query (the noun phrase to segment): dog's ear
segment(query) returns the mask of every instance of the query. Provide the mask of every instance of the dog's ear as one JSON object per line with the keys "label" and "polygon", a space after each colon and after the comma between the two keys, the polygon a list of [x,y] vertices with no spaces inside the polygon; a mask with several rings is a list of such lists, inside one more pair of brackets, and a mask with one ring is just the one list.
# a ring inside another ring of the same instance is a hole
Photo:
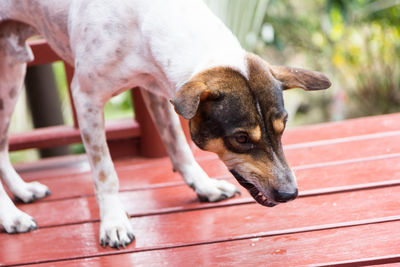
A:
{"label": "dog's ear", "polygon": [[271,72],[274,77],[278,80],[282,82],[283,90],[294,88],[301,88],[305,90],[320,90],[330,88],[331,84],[330,80],[323,74],[319,72],[307,70],[299,68],[295,68],[282,66],[270,66]]}
{"label": "dog's ear", "polygon": [[203,81],[189,81],[188,83],[184,84],[172,100],[170,101],[174,106],[176,112],[186,119],[190,119],[194,117],[198,109],[200,102],[209,99],[215,98],[218,93],[216,92],[212,92]]}

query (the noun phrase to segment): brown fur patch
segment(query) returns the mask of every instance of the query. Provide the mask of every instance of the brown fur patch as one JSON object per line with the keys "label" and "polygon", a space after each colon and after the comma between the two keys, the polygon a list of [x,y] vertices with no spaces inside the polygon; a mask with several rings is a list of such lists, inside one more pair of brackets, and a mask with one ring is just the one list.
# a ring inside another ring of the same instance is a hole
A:
{"label": "brown fur patch", "polygon": [[228,168],[232,168],[234,166],[239,166],[240,170],[248,174],[258,181],[261,185],[270,184],[274,184],[278,181],[274,181],[275,177],[272,169],[274,164],[269,160],[264,158],[262,159],[256,159],[249,154],[240,154],[229,151],[226,151],[221,158],[228,167]]}
{"label": "brown fur patch", "polygon": [[227,152],[227,150],[222,139],[223,138],[216,138],[208,141],[205,145],[204,149],[207,151],[213,152],[220,156],[220,157]]}
{"label": "brown fur patch", "polygon": [[221,91],[228,90],[233,90],[234,88],[246,86],[244,77],[238,72],[230,68],[224,67],[217,67],[201,72],[194,77],[180,89],[172,101],[173,104],[177,113],[181,115],[186,119],[190,119],[194,117],[198,109],[198,107],[201,101],[216,99],[220,97]]}
{"label": "brown fur patch", "polygon": [[93,151],[97,153],[100,152],[101,148],[100,146],[96,145],[95,144],[92,148]]}
{"label": "brown fur patch", "polygon": [[294,88],[301,88],[305,90],[320,90],[329,88],[331,85],[331,83],[327,77],[321,73],[315,71],[311,71],[299,68],[295,68],[283,66],[271,66],[271,70],[273,74],[276,78],[282,82],[283,88],[284,90]]}
{"label": "brown fur patch", "polygon": [[283,133],[283,132],[285,128],[285,124],[283,119],[277,119],[273,121],[273,127],[275,132],[278,133]]}
{"label": "brown fur patch", "polygon": [[260,184],[275,184],[279,181],[274,181],[275,177],[273,173],[273,163],[267,158],[259,158],[257,159],[250,154],[241,154],[233,152],[227,149],[224,144],[222,138],[217,138],[209,140],[205,147],[206,150],[216,153],[220,158],[227,166],[228,168],[232,168],[235,166],[240,166],[240,169],[248,174],[258,180]]}
{"label": "brown fur patch", "polygon": [[15,97],[17,93],[17,89],[15,87],[13,88],[9,91],[9,94],[10,98],[14,98]]}
{"label": "brown fur patch", "polygon": [[0,151],[2,151],[6,148],[8,140],[9,139],[2,137],[4,138],[0,140]]}
{"label": "brown fur patch", "polygon": [[330,80],[323,74],[315,71],[305,70],[305,69],[282,66],[276,66],[270,65],[259,57],[249,52],[246,57],[248,62],[250,75],[250,80],[249,80],[251,87],[269,87],[268,82],[272,82],[278,80],[280,81],[282,89],[301,88],[305,90],[319,90],[329,88],[331,84]]}
{"label": "brown fur patch", "polygon": [[103,183],[107,180],[107,177],[104,171],[100,171],[99,176],[99,181]]}
{"label": "brown fur patch", "polygon": [[90,135],[88,133],[84,132],[82,134],[83,139],[86,144],[90,144],[91,140]]}
{"label": "brown fur patch", "polygon": [[255,128],[250,130],[249,133],[251,139],[256,142],[260,141],[262,134],[261,129],[259,125],[258,124]]}
{"label": "brown fur patch", "polygon": [[94,155],[93,157],[93,161],[94,165],[95,165],[101,161],[101,157],[97,155]]}
{"label": "brown fur patch", "polygon": [[249,80],[250,87],[254,90],[265,91],[269,88],[273,87],[273,85],[278,83],[273,76],[270,71],[269,64],[263,60],[259,57],[249,52],[246,56],[248,62],[249,74],[250,75]]}
{"label": "brown fur patch", "polygon": [[3,110],[4,108],[3,98],[2,100],[0,97],[0,110]]}

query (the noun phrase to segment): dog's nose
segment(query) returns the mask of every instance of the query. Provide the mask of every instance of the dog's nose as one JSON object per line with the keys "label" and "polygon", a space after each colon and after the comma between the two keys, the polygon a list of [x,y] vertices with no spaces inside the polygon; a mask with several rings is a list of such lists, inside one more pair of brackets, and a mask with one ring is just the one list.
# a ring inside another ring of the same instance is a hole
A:
{"label": "dog's nose", "polygon": [[274,189],[273,192],[274,199],[276,202],[280,202],[282,203],[287,202],[294,199],[298,196],[298,190],[296,187],[295,191],[291,192],[289,192],[277,190]]}

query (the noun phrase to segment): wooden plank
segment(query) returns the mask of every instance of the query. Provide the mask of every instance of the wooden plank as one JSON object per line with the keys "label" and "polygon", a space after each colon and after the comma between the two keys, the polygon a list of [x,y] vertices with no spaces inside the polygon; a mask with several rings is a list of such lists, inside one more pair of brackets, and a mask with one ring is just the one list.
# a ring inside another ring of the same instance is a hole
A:
{"label": "wooden plank", "polygon": [[[154,249],[165,247],[190,245],[205,242],[226,241],[236,237],[241,238],[245,235],[256,237],[270,231],[280,235],[287,232],[291,229],[322,229],[319,225],[335,224],[346,225],[350,222],[397,215],[400,205],[400,201],[397,197],[400,193],[400,186],[311,197],[301,198],[296,201],[270,209],[254,204],[236,206],[161,215],[132,218],[132,225],[137,238],[134,244],[130,245],[124,252]],[[0,262],[10,264],[34,262],[45,260],[53,260],[116,253],[115,250],[101,248],[98,243],[98,223],[86,223],[84,224],[70,225],[51,228],[43,228],[31,233],[18,235],[0,234]],[[341,227],[332,225],[331,227]]]}
{"label": "wooden plank", "polygon": [[377,133],[379,132],[394,131],[400,130],[400,113],[395,113],[393,114],[381,115],[347,120],[338,122],[331,122],[293,128],[286,130],[283,136],[283,143],[287,145],[292,144],[322,140],[333,139]]}
{"label": "wooden plank", "polygon": [[[392,229],[399,229],[400,225],[399,221],[385,223],[370,224],[354,227],[327,230],[260,238],[251,238],[242,240],[167,249],[114,255],[57,262],[52,262],[50,266],[85,266],[89,267],[100,266],[218,266],[332,266],[364,266],[374,264],[398,263],[392,265],[397,267],[400,260],[400,232]],[[34,266],[49,266],[46,264],[40,264]]]}
{"label": "wooden plank", "polygon": [[364,157],[372,157],[378,155],[400,153],[400,134],[393,136],[385,136],[385,137],[362,140],[333,144],[324,145],[313,147],[309,147],[287,150],[285,153],[289,164],[293,166],[325,163],[331,161],[346,160]]}
{"label": "wooden plank", "polygon": [[[71,126],[61,125],[59,126],[55,126],[40,128],[27,132],[11,134],[9,144],[9,150],[12,151],[31,148],[43,148],[77,143],[81,142],[80,130]],[[124,119],[119,121],[114,121],[106,125],[106,131],[107,139],[112,140],[137,137],[140,137],[140,128],[137,122],[131,119]]]}

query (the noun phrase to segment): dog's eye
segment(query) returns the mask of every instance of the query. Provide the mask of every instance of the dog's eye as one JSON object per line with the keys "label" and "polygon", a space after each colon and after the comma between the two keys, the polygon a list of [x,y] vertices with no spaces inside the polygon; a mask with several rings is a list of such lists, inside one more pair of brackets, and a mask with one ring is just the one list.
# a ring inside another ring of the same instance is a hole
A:
{"label": "dog's eye", "polygon": [[235,139],[237,143],[241,144],[245,144],[249,143],[250,140],[248,134],[243,132],[244,133],[240,133],[235,136]]}
{"label": "dog's eye", "polygon": [[237,153],[246,153],[250,150],[254,148],[254,144],[248,133],[243,131],[242,131],[235,133],[225,138],[225,143],[230,150]]}

